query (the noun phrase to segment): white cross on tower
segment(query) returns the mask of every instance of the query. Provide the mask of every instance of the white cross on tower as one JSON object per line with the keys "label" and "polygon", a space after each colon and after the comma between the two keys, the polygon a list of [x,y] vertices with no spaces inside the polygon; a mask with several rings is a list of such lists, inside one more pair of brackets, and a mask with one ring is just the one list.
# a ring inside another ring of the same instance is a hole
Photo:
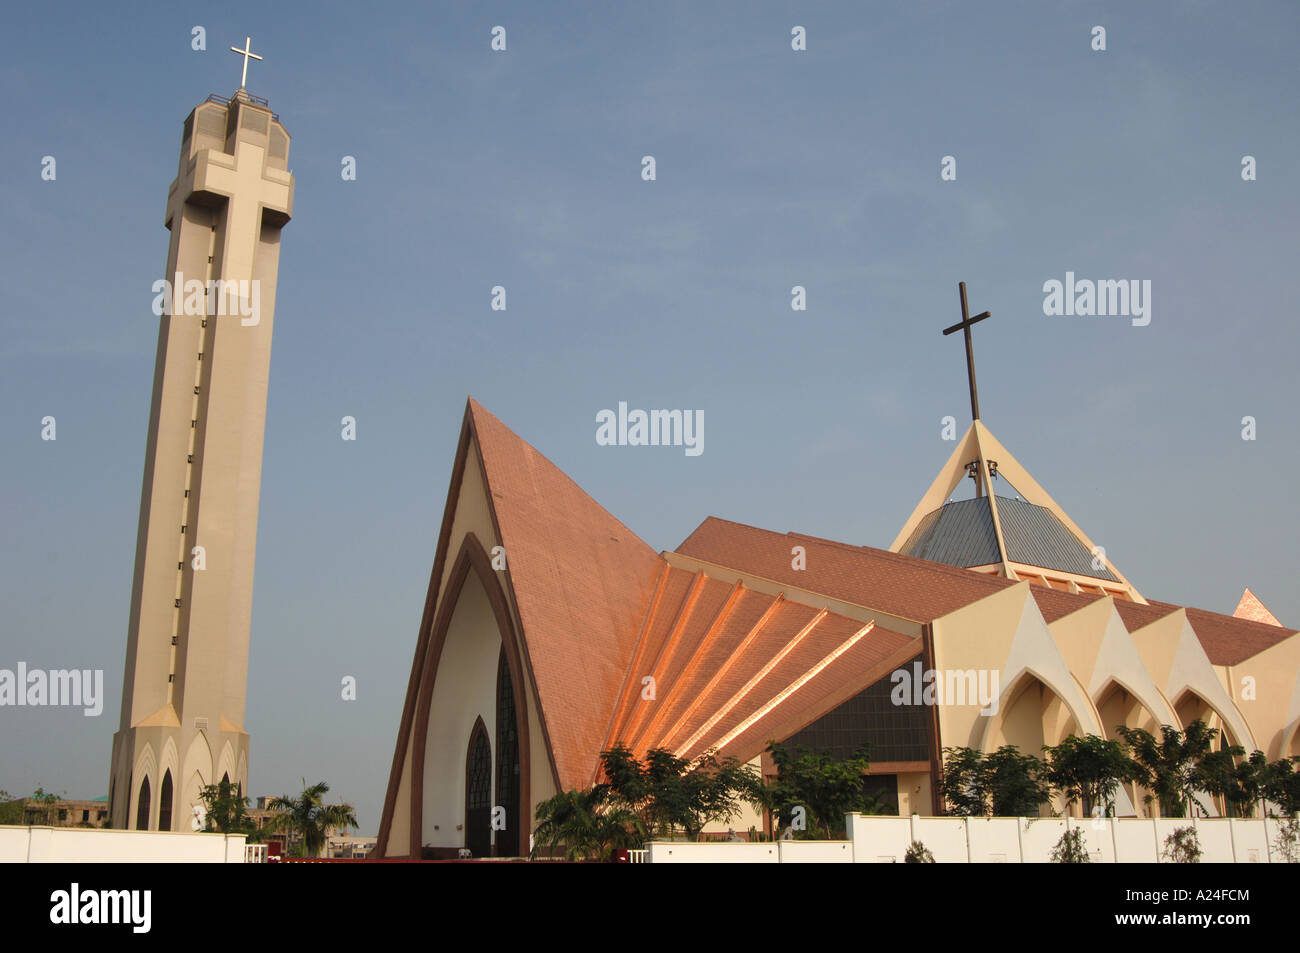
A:
{"label": "white cross on tower", "polygon": [[241,90],[246,87],[247,70],[249,58],[255,59],[261,61],[262,57],[251,52],[251,38],[246,36],[246,42],[244,50],[231,46],[231,51],[244,56],[243,70],[241,78]]}

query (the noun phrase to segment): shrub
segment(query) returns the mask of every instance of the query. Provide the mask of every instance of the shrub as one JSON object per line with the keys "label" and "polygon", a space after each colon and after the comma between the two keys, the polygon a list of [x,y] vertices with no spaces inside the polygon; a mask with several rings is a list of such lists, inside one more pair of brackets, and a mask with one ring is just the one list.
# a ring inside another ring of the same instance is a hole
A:
{"label": "shrub", "polygon": [[1300,863],[1300,817],[1292,816],[1282,821],[1274,847],[1286,863]]}
{"label": "shrub", "polygon": [[1184,827],[1177,829],[1166,838],[1163,855],[1170,863],[1199,863],[1202,854],[1197,833],[1194,827]]}
{"label": "shrub", "polygon": [[936,863],[933,854],[924,846],[922,842],[913,840],[907,849],[904,860],[905,863]]}
{"label": "shrub", "polygon": [[1051,852],[1050,859],[1052,863],[1090,863],[1090,856],[1084,844],[1084,832],[1080,828],[1075,828],[1064,833]]}

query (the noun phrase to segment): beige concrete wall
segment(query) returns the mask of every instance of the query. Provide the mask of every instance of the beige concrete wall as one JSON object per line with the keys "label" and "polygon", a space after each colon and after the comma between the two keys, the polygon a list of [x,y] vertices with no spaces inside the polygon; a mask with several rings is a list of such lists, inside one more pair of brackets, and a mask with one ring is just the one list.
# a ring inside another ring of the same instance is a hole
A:
{"label": "beige concrete wall", "polygon": [[1300,755],[1300,635],[1294,635],[1236,665],[1221,669],[1226,690],[1250,725],[1257,744],[1270,761]]}

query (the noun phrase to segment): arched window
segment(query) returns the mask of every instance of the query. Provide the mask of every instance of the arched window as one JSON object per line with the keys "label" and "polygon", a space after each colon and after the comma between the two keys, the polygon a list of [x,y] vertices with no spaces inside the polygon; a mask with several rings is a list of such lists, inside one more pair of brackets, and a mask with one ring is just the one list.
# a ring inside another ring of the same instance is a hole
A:
{"label": "arched window", "polygon": [[505,829],[496,832],[497,856],[518,856],[520,840],[519,824],[520,764],[515,700],[508,659],[503,645],[499,657],[497,678],[496,727],[496,776],[497,806],[504,809]]}
{"label": "arched window", "polygon": [[491,852],[491,806],[492,764],[491,747],[483,721],[479,717],[472,731],[467,752],[466,770],[466,846],[475,857],[488,856]]}
{"label": "arched window", "polygon": [[173,785],[171,773],[167,770],[163,780],[160,792],[160,804],[159,831],[170,831],[172,828],[171,824],[173,795]]}
{"label": "arched window", "polygon": [[148,830],[150,807],[150,784],[147,776],[143,781],[139,792],[136,825],[136,830]]}

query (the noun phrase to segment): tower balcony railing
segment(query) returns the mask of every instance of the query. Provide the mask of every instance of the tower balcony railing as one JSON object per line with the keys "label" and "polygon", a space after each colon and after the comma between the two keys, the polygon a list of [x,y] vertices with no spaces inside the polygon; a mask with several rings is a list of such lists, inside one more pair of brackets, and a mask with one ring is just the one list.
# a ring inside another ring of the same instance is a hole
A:
{"label": "tower balcony railing", "polygon": [[[214,103],[228,108],[234,97],[224,97],[218,94],[213,93],[208,96],[205,102]],[[269,109],[269,102],[266,98],[253,95],[246,92],[243,94],[249,102]],[[279,117],[277,113],[272,112],[272,119],[279,123]]]}

